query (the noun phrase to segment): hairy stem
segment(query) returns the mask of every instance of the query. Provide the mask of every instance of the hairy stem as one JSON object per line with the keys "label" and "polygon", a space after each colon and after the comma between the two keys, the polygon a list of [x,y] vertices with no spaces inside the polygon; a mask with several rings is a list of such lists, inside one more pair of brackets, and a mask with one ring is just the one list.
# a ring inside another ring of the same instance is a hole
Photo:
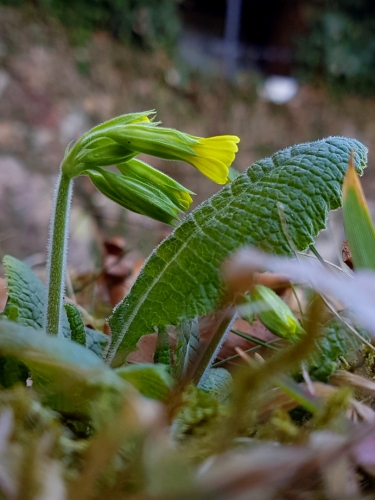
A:
{"label": "hairy stem", "polygon": [[48,247],[47,270],[47,302],[45,320],[45,328],[47,333],[60,336],[62,334],[61,329],[61,322],[63,299],[63,295],[65,287],[66,258],[67,254],[68,236],[68,231],[70,215],[70,205],[73,181],[63,173],[60,173],[56,186],[53,211],[50,226],[50,237]]}

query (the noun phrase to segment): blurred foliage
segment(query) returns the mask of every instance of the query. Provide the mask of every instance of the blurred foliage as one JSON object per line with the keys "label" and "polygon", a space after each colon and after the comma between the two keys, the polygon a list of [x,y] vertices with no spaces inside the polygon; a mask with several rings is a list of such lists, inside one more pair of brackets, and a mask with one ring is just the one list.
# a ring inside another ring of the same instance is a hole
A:
{"label": "blurred foliage", "polygon": [[297,59],[299,76],[306,80],[318,82],[323,81],[335,92],[347,92],[365,95],[372,95],[375,91],[375,3],[370,0],[338,0],[334,1],[320,0],[306,0],[307,11],[306,30],[298,39]]}
{"label": "blurred foliage", "polygon": [[37,7],[45,14],[57,17],[63,24],[69,28],[72,42],[78,45],[86,42],[94,29],[103,29],[108,31],[117,38],[125,42],[132,42],[139,45],[143,48],[151,50],[162,47],[170,52],[174,47],[180,26],[177,11],[177,0],[77,0],[73,3],[62,0],[0,0],[0,5],[17,6],[23,6],[30,4]]}

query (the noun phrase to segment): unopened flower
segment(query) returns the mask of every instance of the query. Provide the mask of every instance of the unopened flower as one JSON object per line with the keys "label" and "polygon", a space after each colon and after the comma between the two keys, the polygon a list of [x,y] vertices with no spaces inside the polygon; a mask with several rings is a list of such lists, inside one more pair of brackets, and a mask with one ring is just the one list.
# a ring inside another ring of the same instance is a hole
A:
{"label": "unopened flower", "polygon": [[[206,138],[200,138],[171,129],[159,127],[159,123],[153,120],[154,110],[141,113],[134,113],[120,116],[96,126],[82,136],[71,148],[67,148],[61,167],[62,174],[71,179],[81,175],[88,175],[97,188],[108,197],[126,208],[164,222],[173,223],[177,218],[177,214],[188,209],[192,201],[191,192],[172,179],[135,158],[141,152],[165,159],[186,161],[192,165],[213,181],[220,184],[228,183],[228,170],[234,159],[239,138],[235,136],[222,136]],[[120,175],[103,169],[115,164],[122,174]]]}
{"label": "unopened flower", "polygon": [[191,164],[207,177],[218,184],[225,184],[228,180],[228,170],[233,161],[238,150],[237,144],[240,139],[236,136],[219,136],[207,138],[201,138],[186,134],[173,129],[156,127],[151,124],[130,124],[124,128],[114,127],[105,132],[108,137],[124,147],[140,153],[146,153],[158,157],[171,160],[181,160]]}
{"label": "unopened flower", "polygon": [[250,293],[250,297],[253,302],[255,311],[260,321],[274,334],[280,337],[291,340],[298,338],[298,336],[304,333],[303,328],[286,303],[271,289],[262,285],[255,285]]}
{"label": "unopened flower", "polygon": [[81,137],[71,150],[67,151],[62,167],[64,172],[72,178],[81,174],[88,168],[103,167],[124,162],[140,153],[146,153],[158,157],[171,160],[181,160],[191,164],[214,182],[224,185],[228,180],[228,170],[233,161],[238,150],[239,137],[227,135],[205,138],[200,138],[173,129],[158,127],[159,123],[153,121],[148,117],[154,113],[151,111],[143,113],[135,113],[118,117],[95,127]]}
{"label": "unopened flower", "polygon": [[170,199],[180,211],[186,211],[190,206],[192,202],[191,194],[195,194],[167,175],[159,171],[148,164],[138,159],[135,158],[125,163],[117,165],[118,170],[128,179],[137,180],[148,186],[157,188],[167,194]]}
{"label": "unopened flower", "polygon": [[86,171],[85,174],[89,176],[94,185],[106,196],[125,208],[137,213],[145,215],[162,222],[174,225],[179,213],[188,209],[192,201],[191,192],[169,177],[137,159],[134,159],[125,164],[119,165],[122,174],[117,174],[101,168]]}

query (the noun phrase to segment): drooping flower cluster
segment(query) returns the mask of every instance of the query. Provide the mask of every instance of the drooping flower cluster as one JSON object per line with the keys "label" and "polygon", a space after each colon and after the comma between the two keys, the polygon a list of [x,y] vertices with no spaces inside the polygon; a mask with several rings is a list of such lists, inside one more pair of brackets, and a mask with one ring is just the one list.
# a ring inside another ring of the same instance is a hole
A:
{"label": "drooping flower cluster", "polygon": [[[183,160],[196,168],[204,175],[218,184],[225,184],[228,180],[228,170],[234,159],[237,151],[238,137],[229,135],[206,138],[199,138],[173,129],[158,127],[160,122],[153,121],[154,111],[123,115],[96,126],[81,137],[73,147],[67,151],[62,164],[62,172],[70,178],[82,175],[88,175],[96,187],[105,195],[122,206],[136,212],[170,224],[176,220],[179,212],[187,210],[192,202],[191,192],[168,176],[156,170],[149,165],[135,158],[139,153],[145,153],[168,160]],[[120,173],[116,174],[103,168],[115,164]]]}

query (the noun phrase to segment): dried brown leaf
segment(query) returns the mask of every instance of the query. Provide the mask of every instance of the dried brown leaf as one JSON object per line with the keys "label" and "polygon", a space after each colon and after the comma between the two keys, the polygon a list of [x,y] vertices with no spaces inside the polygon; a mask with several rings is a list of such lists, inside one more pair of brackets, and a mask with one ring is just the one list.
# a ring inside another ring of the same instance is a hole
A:
{"label": "dried brown leaf", "polygon": [[337,370],[331,377],[329,381],[331,385],[338,386],[348,386],[353,387],[374,395],[375,393],[375,382],[356,374],[342,370]]}

